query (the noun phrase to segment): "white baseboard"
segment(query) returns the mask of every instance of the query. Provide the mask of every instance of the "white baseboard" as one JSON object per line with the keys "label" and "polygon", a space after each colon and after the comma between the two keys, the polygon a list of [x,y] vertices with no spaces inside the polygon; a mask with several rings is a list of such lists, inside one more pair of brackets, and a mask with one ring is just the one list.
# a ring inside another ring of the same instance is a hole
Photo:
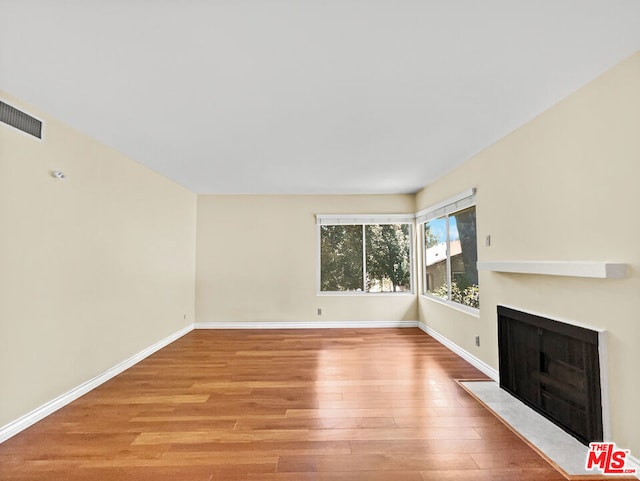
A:
{"label": "white baseboard", "polygon": [[499,374],[497,370],[493,368],[478,358],[462,348],[430,327],[420,322],[419,321],[418,327],[426,333],[457,354],[485,374],[498,383],[499,378]]}
{"label": "white baseboard", "polygon": [[626,459],[627,463],[626,464],[626,468],[631,469],[636,469],[635,476],[638,479],[640,479],[640,460],[637,458],[633,456],[629,455]]}
{"label": "white baseboard", "polygon": [[[194,329],[265,329],[358,328],[408,328],[417,327],[460,356],[489,377],[497,382],[499,377],[499,372],[428,326],[418,321],[309,321],[307,322],[203,322],[192,324],[161,340],[91,379],[33,410],[14,421],[0,428],[0,443],[3,442],[80,397],[188,333]],[[640,478],[640,460],[630,455],[627,459],[627,467],[636,469],[636,477]]]}
{"label": "white baseboard", "polygon": [[498,380],[498,371],[463,349],[428,326],[418,321],[294,321],[288,322],[284,321],[232,322],[219,321],[221,322],[196,322],[194,329],[309,329],[316,328],[320,329],[335,328],[405,328],[418,327],[427,334],[434,338],[494,380]]}
{"label": "white baseboard", "polygon": [[293,321],[289,322],[283,321],[274,321],[240,322],[235,321],[205,322],[195,322],[194,329],[304,329],[351,328],[407,328],[418,327],[423,331],[440,342],[494,380],[498,381],[498,371],[471,354],[423,323],[413,320],[408,321]]}
{"label": "white baseboard", "polygon": [[4,426],[0,427],[0,443],[20,432],[124,371],[159,350],[183,336],[194,329],[269,329],[356,328],[407,328],[418,327],[479,369],[494,380],[498,379],[497,371],[424,324],[417,321],[344,321],[266,322],[202,322],[187,326],[179,331],[167,337],[102,373]]}
{"label": "white baseboard", "polygon": [[0,444],[49,415],[121,373],[152,354],[193,330],[193,325],[189,325],[177,332],[161,340],[149,347],[116,365],[104,372],[44,404],[7,425],[0,427]]}
{"label": "white baseboard", "polygon": [[231,322],[220,321],[222,322],[196,322],[194,329],[317,329],[340,328],[403,328],[418,327],[418,321],[293,321],[289,322],[283,321],[239,322],[229,321]]}

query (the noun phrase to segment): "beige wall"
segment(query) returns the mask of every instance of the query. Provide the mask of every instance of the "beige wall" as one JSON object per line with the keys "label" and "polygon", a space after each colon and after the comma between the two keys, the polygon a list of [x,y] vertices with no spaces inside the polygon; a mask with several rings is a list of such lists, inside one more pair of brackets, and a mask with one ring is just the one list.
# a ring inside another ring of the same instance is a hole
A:
{"label": "beige wall", "polygon": [[[609,338],[610,384],[613,439],[638,457],[640,453],[640,411],[637,406],[640,390],[637,373],[640,363],[640,219],[636,210],[640,204],[640,57],[638,53],[470,160],[417,194],[417,207],[421,209],[470,187],[477,187],[477,211],[479,260],[547,260],[624,262],[630,265],[629,277],[621,280],[606,280],[480,272],[481,308],[479,319],[420,297],[420,319],[443,335],[497,369],[496,306],[502,304],[560,319],[575,321],[607,330]],[[481,347],[475,348],[474,335],[481,335]],[[492,246],[485,247],[484,239],[490,233]]]}
{"label": "beige wall", "polygon": [[[417,320],[416,297],[410,294],[323,296],[317,295],[318,234],[314,214],[367,213],[412,213],[414,209],[414,195],[366,196],[306,196],[302,195],[280,196],[198,196],[196,322],[309,321],[347,321],[351,320],[378,321]],[[317,316],[317,308],[322,308],[323,316]]]}
{"label": "beige wall", "polygon": [[[41,142],[4,125],[0,129],[0,427],[73,388],[193,322],[195,271],[195,230],[196,196],[137,163],[1,92],[1,99],[45,120],[45,140]],[[64,171],[68,178],[60,182],[50,176],[50,170]]]}

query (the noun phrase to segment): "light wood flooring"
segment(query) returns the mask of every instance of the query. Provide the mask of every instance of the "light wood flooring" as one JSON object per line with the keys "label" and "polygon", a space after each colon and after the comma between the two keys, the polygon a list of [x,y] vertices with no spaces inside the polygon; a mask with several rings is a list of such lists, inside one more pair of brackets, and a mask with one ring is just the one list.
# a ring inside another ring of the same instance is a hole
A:
{"label": "light wood flooring", "polygon": [[86,395],[0,445],[0,480],[76,480],[301,481],[411,481],[482,480],[560,481],[566,479],[460,387],[453,379],[483,379],[482,373],[418,329],[339,329],[331,330],[197,330],[190,333]]}

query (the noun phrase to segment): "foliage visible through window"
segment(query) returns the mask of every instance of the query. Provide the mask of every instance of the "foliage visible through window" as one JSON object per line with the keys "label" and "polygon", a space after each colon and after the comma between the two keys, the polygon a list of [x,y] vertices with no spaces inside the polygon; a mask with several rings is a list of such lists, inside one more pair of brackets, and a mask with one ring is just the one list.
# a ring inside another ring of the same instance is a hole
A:
{"label": "foliage visible through window", "polygon": [[477,242],[475,210],[475,206],[428,221],[424,224],[425,270],[425,292],[429,294],[474,308],[479,308],[479,291],[477,265]]}
{"label": "foliage visible through window", "polygon": [[368,224],[366,225],[321,225],[320,230],[321,255],[320,262],[320,277],[321,291],[356,292],[402,292],[411,291],[411,267],[410,224]]}

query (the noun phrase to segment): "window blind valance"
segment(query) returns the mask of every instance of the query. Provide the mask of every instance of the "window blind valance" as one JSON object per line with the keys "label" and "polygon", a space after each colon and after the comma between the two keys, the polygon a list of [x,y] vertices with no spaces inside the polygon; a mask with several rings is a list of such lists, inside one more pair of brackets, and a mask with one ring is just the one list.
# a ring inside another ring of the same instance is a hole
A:
{"label": "window blind valance", "polygon": [[476,204],[476,188],[471,188],[454,196],[419,212],[415,215],[417,224],[428,222],[433,219],[456,212]]}
{"label": "window blind valance", "polygon": [[351,225],[374,224],[412,224],[414,220],[414,214],[316,214],[316,225]]}

